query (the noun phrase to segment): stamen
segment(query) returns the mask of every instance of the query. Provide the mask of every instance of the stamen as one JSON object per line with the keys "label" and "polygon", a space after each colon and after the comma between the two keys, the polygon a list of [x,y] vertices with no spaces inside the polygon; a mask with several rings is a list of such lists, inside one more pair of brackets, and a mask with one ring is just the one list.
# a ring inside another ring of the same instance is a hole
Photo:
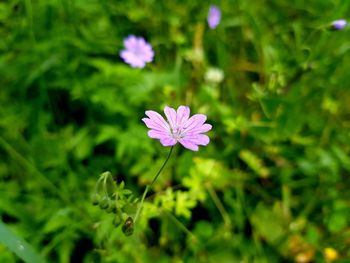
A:
{"label": "stamen", "polygon": [[177,126],[173,127],[170,127],[170,136],[177,140],[179,140],[185,137],[185,133],[182,131],[181,127]]}

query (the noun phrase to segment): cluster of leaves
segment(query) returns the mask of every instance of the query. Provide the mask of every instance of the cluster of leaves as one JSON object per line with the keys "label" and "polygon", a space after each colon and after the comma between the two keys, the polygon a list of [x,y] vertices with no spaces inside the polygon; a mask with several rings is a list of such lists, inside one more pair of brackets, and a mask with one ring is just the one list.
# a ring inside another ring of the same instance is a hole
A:
{"label": "cluster of leaves", "polygon": [[[314,0],[289,3],[282,1],[220,1],[222,21],[214,31],[205,26],[209,3],[203,1],[84,1],[9,0],[0,3],[0,183],[0,219],[13,234],[24,240],[48,262],[348,262],[350,257],[350,202],[350,147],[350,94],[348,84],[350,60],[348,31],[327,31],[328,23],[350,12],[350,4],[346,1]],[[136,207],[123,206],[119,214],[113,193],[127,190],[119,184],[105,196],[99,191],[99,204],[113,213],[101,212],[100,206],[92,206],[90,197],[99,174],[107,170],[138,197],[163,163],[167,152],[156,140],[149,139],[141,119],[147,109],[160,111],[166,106],[189,105],[194,112],[206,114],[213,127],[210,144],[194,153],[177,146],[167,166],[152,188],[154,194],[147,197],[133,235],[127,237],[112,223],[118,213],[125,223]],[[141,35],[153,45],[156,60],[141,71],[123,64],[118,55],[125,37],[130,34]],[[16,262],[16,257],[4,244],[0,244],[0,262]],[[225,77],[212,78],[213,67]]]}

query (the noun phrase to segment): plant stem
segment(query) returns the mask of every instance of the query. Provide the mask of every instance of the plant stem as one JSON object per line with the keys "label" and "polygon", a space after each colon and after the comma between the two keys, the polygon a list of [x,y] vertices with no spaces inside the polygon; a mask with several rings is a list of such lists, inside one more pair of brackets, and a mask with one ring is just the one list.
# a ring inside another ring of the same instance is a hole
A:
{"label": "plant stem", "polygon": [[154,178],[150,186],[150,189],[160,174],[163,169],[167,163],[170,157],[173,150],[173,146],[172,146],[168,155],[167,158],[158,172]]}
{"label": "plant stem", "polygon": [[224,221],[225,226],[230,229],[231,229],[232,224],[230,218],[230,217],[216,193],[211,184],[210,183],[206,183],[205,185],[215,205],[219,211]]}
{"label": "plant stem", "polygon": [[198,238],[180,221],[171,213],[165,210],[162,210],[162,212],[168,216],[181,230],[192,238],[192,240],[198,244],[202,245]]}
{"label": "plant stem", "polygon": [[166,159],[162,166],[154,178],[150,185],[147,185],[142,196],[142,198],[139,206],[136,212],[135,219],[134,218],[134,222],[135,224],[137,220],[142,208],[144,200],[146,196],[148,191],[152,186],[157,179],[161,172],[164,168],[168,161],[171,155],[173,150],[173,146],[172,146]]}

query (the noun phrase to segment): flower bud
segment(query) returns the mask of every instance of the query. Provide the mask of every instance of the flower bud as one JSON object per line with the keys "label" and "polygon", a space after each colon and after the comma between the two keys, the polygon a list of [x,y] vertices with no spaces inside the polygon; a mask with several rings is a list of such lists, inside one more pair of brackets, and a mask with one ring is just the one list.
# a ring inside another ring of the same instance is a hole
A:
{"label": "flower bud", "polygon": [[114,202],[110,200],[108,202],[108,207],[106,208],[106,212],[109,213],[113,212],[116,206],[115,207],[115,202]]}
{"label": "flower bud", "polygon": [[101,209],[105,209],[108,208],[109,204],[109,198],[105,196],[106,197],[103,197],[100,201],[99,205]]}
{"label": "flower bud", "polygon": [[129,236],[133,234],[134,230],[134,223],[132,218],[130,217],[128,217],[124,223],[122,227],[122,232],[126,235],[124,236]]}
{"label": "flower bud", "polygon": [[98,205],[100,202],[101,196],[98,194],[96,193],[91,196],[91,200],[93,205]]}
{"label": "flower bud", "polygon": [[331,29],[334,30],[341,30],[345,28],[347,24],[347,21],[344,19],[338,19],[340,20],[336,20],[331,23]]}
{"label": "flower bud", "polygon": [[221,18],[221,11],[219,7],[215,5],[211,5],[208,12],[207,21],[210,28],[213,29],[217,27],[220,22]]}
{"label": "flower bud", "polygon": [[119,213],[118,212],[117,206],[115,205],[113,205],[112,213],[113,212],[115,214]]}
{"label": "flower bud", "polygon": [[224,73],[221,69],[217,68],[209,68],[206,72],[204,77],[206,81],[206,82],[214,84],[218,84],[222,82],[224,78]]}

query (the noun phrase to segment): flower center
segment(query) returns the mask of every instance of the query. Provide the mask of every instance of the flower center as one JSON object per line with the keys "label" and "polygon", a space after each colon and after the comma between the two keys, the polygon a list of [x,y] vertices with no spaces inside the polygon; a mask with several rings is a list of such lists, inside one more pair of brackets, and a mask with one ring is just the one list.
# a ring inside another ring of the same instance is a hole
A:
{"label": "flower center", "polygon": [[174,126],[176,127],[170,127],[170,133],[171,137],[172,137],[177,140],[179,140],[185,137],[185,133],[184,133],[182,128],[178,126]]}

